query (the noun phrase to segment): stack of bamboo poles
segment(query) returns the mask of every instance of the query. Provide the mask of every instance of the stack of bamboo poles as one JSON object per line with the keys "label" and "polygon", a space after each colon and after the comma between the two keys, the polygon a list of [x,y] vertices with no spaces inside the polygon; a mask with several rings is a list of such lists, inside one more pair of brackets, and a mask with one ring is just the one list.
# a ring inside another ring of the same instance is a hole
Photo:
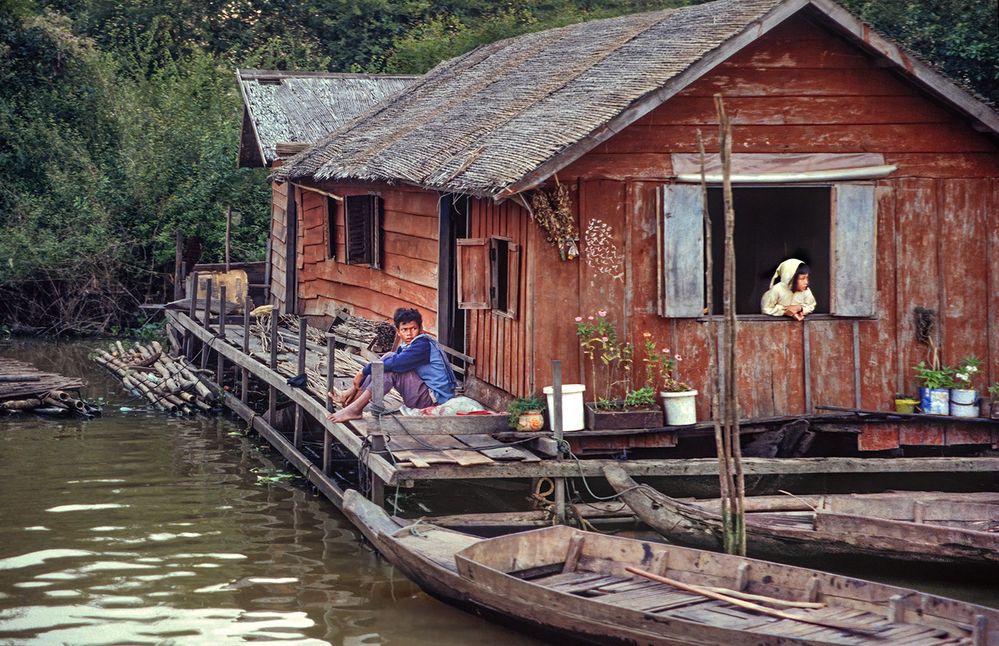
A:
{"label": "stack of bamboo poles", "polygon": [[173,358],[155,341],[146,346],[137,343],[133,348],[127,349],[117,340],[108,351],[99,348],[91,357],[94,361],[106,367],[120,379],[125,387],[138,396],[143,397],[159,410],[178,414],[189,415],[199,411],[210,411],[216,408],[217,400],[214,394],[197,375],[198,370],[183,357]]}
{"label": "stack of bamboo poles", "polygon": [[67,411],[81,416],[88,417],[99,415],[101,411],[100,407],[89,404],[83,400],[63,390],[53,390],[23,399],[0,401],[0,411],[26,411],[62,413]]}

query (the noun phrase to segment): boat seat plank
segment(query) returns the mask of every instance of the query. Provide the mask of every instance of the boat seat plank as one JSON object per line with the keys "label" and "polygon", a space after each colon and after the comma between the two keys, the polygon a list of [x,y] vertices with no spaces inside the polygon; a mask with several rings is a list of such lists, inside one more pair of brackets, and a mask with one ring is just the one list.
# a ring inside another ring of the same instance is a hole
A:
{"label": "boat seat plank", "polygon": [[667,586],[660,584],[654,587],[606,594],[595,598],[602,602],[617,606],[641,610],[658,607],[665,605],[671,605],[675,602],[690,599],[706,599],[705,597],[675,590]]}
{"label": "boat seat plank", "polygon": [[562,587],[586,584],[605,578],[604,574],[592,572],[580,571],[573,571],[534,579],[532,582],[550,589],[561,592],[565,591]]}
{"label": "boat seat plank", "polygon": [[624,580],[624,577],[620,577],[607,575],[599,575],[598,578],[584,580],[574,583],[571,582],[548,587],[554,590],[565,593],[574,594],[580,594],[610,583],[620,582]]}
{"label": "boat seat plank", "polygon": [[724,602],[716,600],[711,600],[703,603],[676,610],[670,616],[708,625],[741,630],[745,630],[750,627],[754,628],[769,624],[777,623],[780,619],[741,609]]}
{"label": "boat seat plank", "polygon": [[628,580],[623,582],[600,587],[598,591],[610,594],[641,590],[645,589],[661,587],[662,584],[642,578],[637,578],[633,577]]}

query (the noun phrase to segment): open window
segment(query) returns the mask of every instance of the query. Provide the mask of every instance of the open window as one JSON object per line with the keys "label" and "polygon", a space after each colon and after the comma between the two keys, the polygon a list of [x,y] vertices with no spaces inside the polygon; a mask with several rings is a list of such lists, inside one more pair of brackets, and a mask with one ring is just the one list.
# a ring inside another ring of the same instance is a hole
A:
{"label": "open window", "polygon": [[381,197],[374,195],[364,195],[362,196],[346,196],[345,201],[345,234],[346,262],[350,264],[362,264],[377,268],[381,267],[381,227],[383,207]]}
{"label": "open window", "polygon": [[[873,184],[840,184],[828,186],[742,186],[732,189],[737,222],[734,237],[737,264],[736,279],[736,314],[760,314],[760,301],[778,264],[789,257],[799,258],[812,266],[811,289],[817,301],[816,312],[842,316],[873,316],[875,312],[876,286],[875,268],[876,216]],[[705,243],[700,185],[676,184],[664,187],[661,238],[662,283],[660,313],[668,317],[697,317],[705,314],[704,255]],[[712,219],[714,314],[722,313],[724,227],[721,187],[708,188],[708,206]]]}
{"label": "open window", "polygon": [[520,246],[508,238],[501,237],[457,239],[456,256],[458,307],[462,309],[491,309],[495,314],[516,319],[519,311],[520,257]]}

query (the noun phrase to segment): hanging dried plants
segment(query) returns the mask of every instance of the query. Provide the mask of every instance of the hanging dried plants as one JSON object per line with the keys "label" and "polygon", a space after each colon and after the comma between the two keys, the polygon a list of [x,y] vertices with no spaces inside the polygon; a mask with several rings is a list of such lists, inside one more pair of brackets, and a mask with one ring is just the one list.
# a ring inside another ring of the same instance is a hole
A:
{"label": "hanging dried plants", "polygon": [[531,200],[531,207],[535,221],[545,233],[547,242],[554,245],[558,250],[562,260],[572,260],[579,256],[577,243],[579,239],[579,234],[576,228],[568,186],[560,184],[556,179],[556,187],[547,191],[542,189],[536,190],[533,194]]}

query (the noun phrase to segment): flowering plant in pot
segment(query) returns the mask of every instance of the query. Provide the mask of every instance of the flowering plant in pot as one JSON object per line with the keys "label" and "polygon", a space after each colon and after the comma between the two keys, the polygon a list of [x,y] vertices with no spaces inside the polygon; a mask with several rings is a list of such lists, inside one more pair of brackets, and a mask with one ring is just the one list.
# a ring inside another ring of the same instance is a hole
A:
{"label": "flowering plant in pot", "polygon": [[[593,401],[586,403],[586,427],[592,429],[652,428],[662,426],[662,411],[644,389],[630,390],[634,352],[634,345],[621,339],[606,310],[599,310],[593,315],[575,317],[576,331],[585,359],[589,365]],[[597,375],[598,369],[604,378],[602,390],[597,388]]]}
{"label": "flowering plant in pot", "polygon": [[695,397],[699,392],[677,378],[677,369],[682,357],[679,353],[671,354],[669,348],[657,349],[649,333],[645,333],[644,347],[646,355],[644,359],[647,381],[660,384],[660,396],[663,401],[667,424],[672,426],[689,425],[696,423]]}
{"label": "flowering plant in pot", "polygon": [[923,385],[919,390],[921,412],[928,414],[949,415],[950,388],[955,385],[953,368],[936,364],[928,367],[923,360],[913,368]]}
{"label": "flowering plant in pot", "polygon": [[960,360],[953,372],[954,383],[950,392],[950,415],[961,417],[976,417],[979,412],[977,391],[972,383],[981,365],[981,360],[973,355],[969,355]]}

